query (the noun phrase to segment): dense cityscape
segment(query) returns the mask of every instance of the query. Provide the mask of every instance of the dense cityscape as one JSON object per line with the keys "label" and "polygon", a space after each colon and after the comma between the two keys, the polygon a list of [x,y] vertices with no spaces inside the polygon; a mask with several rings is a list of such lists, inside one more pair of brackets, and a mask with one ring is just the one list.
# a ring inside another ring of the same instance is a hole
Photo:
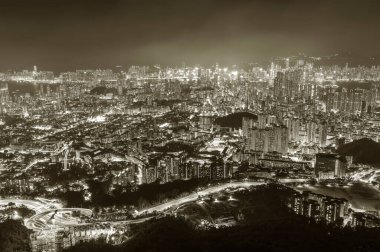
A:
{"label": "dense cityscape", "polygon": [[0,252],[220,252],[224,251],[309,252],[332,251],[363,252],[380,251],[380,22],[380,0],[190,0],[0,0]]}
{"label": "dense cityscape", "polygon": [[[379,227],[380,223],[378,203],[355,196],[356,191],[363,190],[375,195],[378,201],[380,186],[376,169],[380,163],[379,150],[380,115],[379,106],[380,67],[326,66],[322,58],[297,56],[286,58],[276,58],[266,66],[253,65],[247,68],[214,65],[210,67],[195,66],[167,67],[132,66],[128,69],[80,70],[56,75],[52,72],[39,70],[36,65],[32,70],[12,71],[1,74],[0,112],[1,142],[0,156],[1,210],[2,221],[23,219],[23,225],[30,230],[29,238],[31,251],[60,251],[81,242],[103,237],[109,244],[120,244],[132,237],[131,226],[166,216],[189,219],[197,229],[229,227],[244,222],[244,213],[239,212],[239,199],[234,199],[236,190],[251,190],[272,185],[285,186],[290,192],[284,204],[295,213],[317,221],[344,227]],[[201,204],[207,204],[209,216],[204,216]],[[212,204],[227,204],[224,210]]]}

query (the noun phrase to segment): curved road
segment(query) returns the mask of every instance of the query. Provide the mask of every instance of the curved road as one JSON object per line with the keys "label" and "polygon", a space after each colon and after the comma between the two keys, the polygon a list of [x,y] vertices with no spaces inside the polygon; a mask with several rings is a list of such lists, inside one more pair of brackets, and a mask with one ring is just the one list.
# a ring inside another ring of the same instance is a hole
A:
{"label": "curved road", "polygon": [[142,210],[135,215],[139,215],[151,213],[157,211],[163,211],[171,207],[177,206],[187,202],[193,201],[198,199],[199,196],[204,196],[210,194],[211,194],[224,190],[228,188],[245,187],[256,186],[264,184],[266,184],[266,182],[258,182],[245,181],[241,182],[232,182],[212,187],[203,190],[181,198],[169,201],[169,202],[152,207]]}
{"label": "curved road", "polygon": [[79,211],[83,214],[88,216],[92,216],[92,210],[83,208],[62,208],[60,209],[54,209],[45,211],[37,214],[33,216],[25,221],[25,226],[30,229],[37,231],[38,230],[46,229],[47,227],[52,228],[55,226],[59,227],[73,225],[77,225],[80,221],[76,218],[74,218],[69,215],[65,216],[63,214],[71,213],[75,211]]}
{"label": "curved road", "polygon": [[[45,199],[41,199],[37,198],[36,200],[12,199],[0,199],[0,204],[7,204],[11,202],[21,205],[24,205],[36,211],[36,214],[29,219],[25,219],[25,226],[36,231],[40,231],[46,229],[52,229],[65,226],[78,225],[86,225],[79,222],[79,218],[72,217],[71,213],[74,211],[80,211],[83,215],[91,216],[93,212],[89,209],[81,208],[64,208],[55,202]],[[231,182],[211,187],[181,198],[172,200],[168,202],[152,207],[148,208],[136,213],[136,217],[141,215],[156,212],[164,211],[172,207],[178,206],[185,203],[197,200],[199,196],[204,196],[222,191],[229,188],[257,186],[267,183],[265,182],[240,181],[242,182]],[[120,221],[101,221],[98,223],[128,224],[143,222],[152,218],[151,217],[132,220]]]}

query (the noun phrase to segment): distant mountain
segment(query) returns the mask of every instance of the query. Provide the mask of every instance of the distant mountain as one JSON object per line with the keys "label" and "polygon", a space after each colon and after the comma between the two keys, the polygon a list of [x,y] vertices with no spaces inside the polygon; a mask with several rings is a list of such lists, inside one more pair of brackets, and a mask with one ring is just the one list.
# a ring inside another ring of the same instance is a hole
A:
{"label": "distant mountain", "polygon": [[380,143],[378,143],[372,140],[367,138],[362,138],[364,139],[356,140],[354,141],[343,145],[338,149],[338,153],[342,155],[351,156],[353,156],[353,162],[355,163],[359,163],[371,165],[380,165]]}
{"label": "distant mountain", "polygon": [[363,89],[370,90],[375,83],[376,82],[367,82],[350,81],[348,82],[340,82],[336,84],[340,87],[336,90],[340,91],[343,89],[341,88],[352,89],[360,88]]}
{"label": "distant mountain", "polygon": [[316,59],[315,63],[316,65],[325,66],[332,66],[334,65],[345,66],[347,63],[349,67],[366,66],[368,67],[380,64],[380,57],[378,56],[369,57],[349,52],[341,52],[343,53],[339,53],[332,55],[320,57],[317,61]]}
{"label": "distant mountain", "polygon": [[247,117],[253,119],[257,121],[258,117],[254,114],[249,112],[239,112],[231,114],[230,114],[226,116],[216,118],[214,123],[221,126],[222,127],[226,127],[238,129],[236,128],[242,128],[242,119],[243,117]]}
{"label": "distant mountain", "polygon": [[117,94],[117,90],[114,88],[108,88],[104,86],[100,86],[93,88],[90,92],[90,94],[101,95],[105,95],[109,93]]}

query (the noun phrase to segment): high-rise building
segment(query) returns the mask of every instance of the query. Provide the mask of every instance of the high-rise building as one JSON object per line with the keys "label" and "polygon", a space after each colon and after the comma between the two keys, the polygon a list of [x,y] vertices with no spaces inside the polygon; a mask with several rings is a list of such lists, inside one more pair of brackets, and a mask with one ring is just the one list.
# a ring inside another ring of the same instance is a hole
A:
{"label": "high-rise building", "polygon": [[379,89],[375,86],[373,86],[369,89],[355,88],[335,88],[329,87],[326,91],[326,111],[329,112],[333,110],[336,111],[352,114],[360,114],[371,113],[372,109],[375,105],[376,101],[376,95]]}
{"label": "high-rise building", "polygon": [[242,131],[243,137],[248,137],[248,132],[250,128],[254,127],[255,123],[255,120],[252,118],[247,117],[243,117],[242,120]]}
{"label": "high-rise building", "polygon": [[293,141],[297,141],[301,140],[299,138],[299,134],[301,126],[301,124],[299,118],[293,118],[291,121],[291,128],[290,130],[291,134],[291,138]]}
{"label": "high-rise building", "polygon": [[9,100],[9,93],[8,84],[6,83],[2,84],[0,84],[0,113],[1,115],[4,111],[4,108],[6,104]]}
{"label": "high-rise building", "polygon": [[285,74],[282,72],[278,72],[277,75],[274,80],[274,98],[282,98],[284,96],[285,90]]}
{"label": "high-rise building", "polygon": [[324,122],[323,122],[318,125],[318,129],[319,135],[318,133],[319,144],[321,147],[325,147],[326,146],[327,138],[327,124]]}
{"label": "high-rise building", "polygon": [[278,72],[276,77],[274,80],[274,85],[273,94],[275,98],[279,98],[280,99],[285,98],[290,99],[300,95],[300,89],[302,80],[303,72],[300,70],[294,70],[294,71]]}
{"label": "high-rise building", "polygon": [[299,141],[299,132],[301,127],[300,120],[297,118],[290,118],[288,117],[283,120],[284,125],[288,128],[288,136],[289,140],[294,141]]}
{"label": "high-rise building", "polygon": [[347,161],[345,157],[337,154],[325,153],[319,153],[316,155],[315,174],[316,178],[319,179],[328,179],[341,178],[345,177],[346,173],[347,165]]}
{"label": "high-rise building", "polygon": [[346,213],[347,211],[347,204],[346,200],[342,199],[338,199],[327,197],[322,201],[322,206],[321,211],[322,217],[325,219],[327,223],[333,223],[337,221],[338,219],[342,219]]}
{"label": "high-rise building", "polygon": [[307,137],[306,141],[309,143],[315,143],[316,141],[316,134],[317,124],[313,121],[309,121],[308,123],[307,121],[306,128]]}
{"label": "high-rise building", "polygon": [[261,129],[265,128],[266,124],[266,115],[262,114],[258,114],[258,125],[257,125],[259,129]]}
{"label": "high-rise building", "polygon": [[199,125],[201,129],[207,130],[211,128],[212,126],[212,118],[211,114],[210,114],[206,112],[202,112],[199,116]]}
{"label": "high-rise building", "polygon": [[264,129],[254,128],[249,129],[248,142],[248,149],[255,151],[261,151],[265,153],[268,152],[280,152],[278,153],[286,154],[288,150],[288,143],[289,139],[288,128],[285,126],[276,126],[272,127],[268,127]]}
{"label": "high-rise building", "polygon": [[285,60],[285,68],[288,69],[290,68],[290,60],[291,59],[287,58]]}

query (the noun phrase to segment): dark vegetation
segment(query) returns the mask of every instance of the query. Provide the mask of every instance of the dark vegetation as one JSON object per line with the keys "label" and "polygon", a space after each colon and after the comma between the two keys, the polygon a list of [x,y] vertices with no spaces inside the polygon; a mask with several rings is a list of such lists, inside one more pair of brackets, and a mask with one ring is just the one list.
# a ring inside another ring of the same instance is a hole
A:
{"label": "dark vegetation", "polygon": [[100,86],[93,88],[90,92],[90,94],[99,95],[106,95],[108,93],[117,94],[117,90],[114,88],[108,88],[104,86]]}
{"label": "dark vegetation", "polygon": [[3,252],[27,251],[30,251],[29,243],[29,239],[30,231],[23,225],[21,221],[7,220],[0,224],[0,251]]}
{"label": "dark vegetation", "polygon": [[24,123],[25,121],[25,119],[19,116],[14,116],[6,115],[3,119],[5,123],[5,125],[10,126],[14,126],[18,124]]}
{"label": "dark vegetation", "polygon": [[48,183],[51,185],[62,184],[80,179],[81,177],[82,179],[87,177],[87,172],[85,168],[87,167],[85,167],[80,164],[76,163],[72,164],[69,166],[67,171],[64,171],[61,163],[56,163],[52,164],[49,164],[46,168],[45,173],[48,179]]}
{"label": "dark vegetation", "polygon": [[138,187],[138,189],[132,186],[116,186],[110,191],[111,184],[109,180],[103,182],[91,180],[87,181],[92,197],[91,201],[89,202],[84,201],[83,193],[75,191],[68,191],[62,194],[61,198],[66,201],[68,206],[72,207],[85,206],[92,207],[121,206],[135,206],[138,208],[146,207],[164,202],[165,201],[176,198],[182,195],[190,193],[196,190],[199,186],[206,185],[208,181],[198,180],[193,180],[181,181],[179,180],[163,184],[157,182],[148,184],[144,184]]}
{"label": "dark vegetation", "polygon": [[77,245],[67,250],[68,252],[85,251],[126,251],[130,252],[139,251],[206,251],[210,252],[231,251],[380,251],[380,233],[378,229],[368,229],[364,228],[355,230],[350,228],[343,228],[326,224],[322,222],[318,223],[304,217],[296,215],[286,207],[285,201],[293,191],[282,186],[272,185],[259,187],[251,192],[241,192],[235,195],[240,201],[244,201],[245,206],[241,207],[245,217],[244,224],[229,228],[214,229],[202,231],[196,230],[187,222],[182,219],[169,217],[152,221],[142,224],[131,239],[127,243],[117,246],[108,245],[103,242],[94,241]]}
{"label": "dark vegetation", "polygon": [[343,145],[339,148],[338,149],[338,153],[342,155],[351,156],[353,156],[353,161],[354,163],[358,163],[372,165],[380,165],[380,144],[376,142],[371,139],[365,138],[362,139],[354,141]]}
{"label": "dark vegetation", "polygon": [[172,152],[177,152],[184,151],[190,154],[194,152],[194,148],[192,145],[180,142],[170,142],[166,144],[167,145],[161,147],[161,146],[156,147],[153,149],[157,152],[165,152],[163,153]]}
{"label": "dark vegetation", "polygon": [[28,208],[24,205],[18,206],[12,205],[12,203],[9,203],[7,208],[0,210],[0,215],[13,215],[14,211],[17,211],[18,215],[23,218],[28,218],[36,214],[36,212],[35,211]]}
{"label": "dark vegetation", "polygon": [[237,113],[229,114],[229,115],[222,117],[216,118],[215,120],[215,124],[217,124],[221,126],[222,127],[227,127],[236,129],[242,127],[242,118],[245,117],[247,117],[256,120],[258,119],[257,115],[253,114],[249,112],[239,112]]}

